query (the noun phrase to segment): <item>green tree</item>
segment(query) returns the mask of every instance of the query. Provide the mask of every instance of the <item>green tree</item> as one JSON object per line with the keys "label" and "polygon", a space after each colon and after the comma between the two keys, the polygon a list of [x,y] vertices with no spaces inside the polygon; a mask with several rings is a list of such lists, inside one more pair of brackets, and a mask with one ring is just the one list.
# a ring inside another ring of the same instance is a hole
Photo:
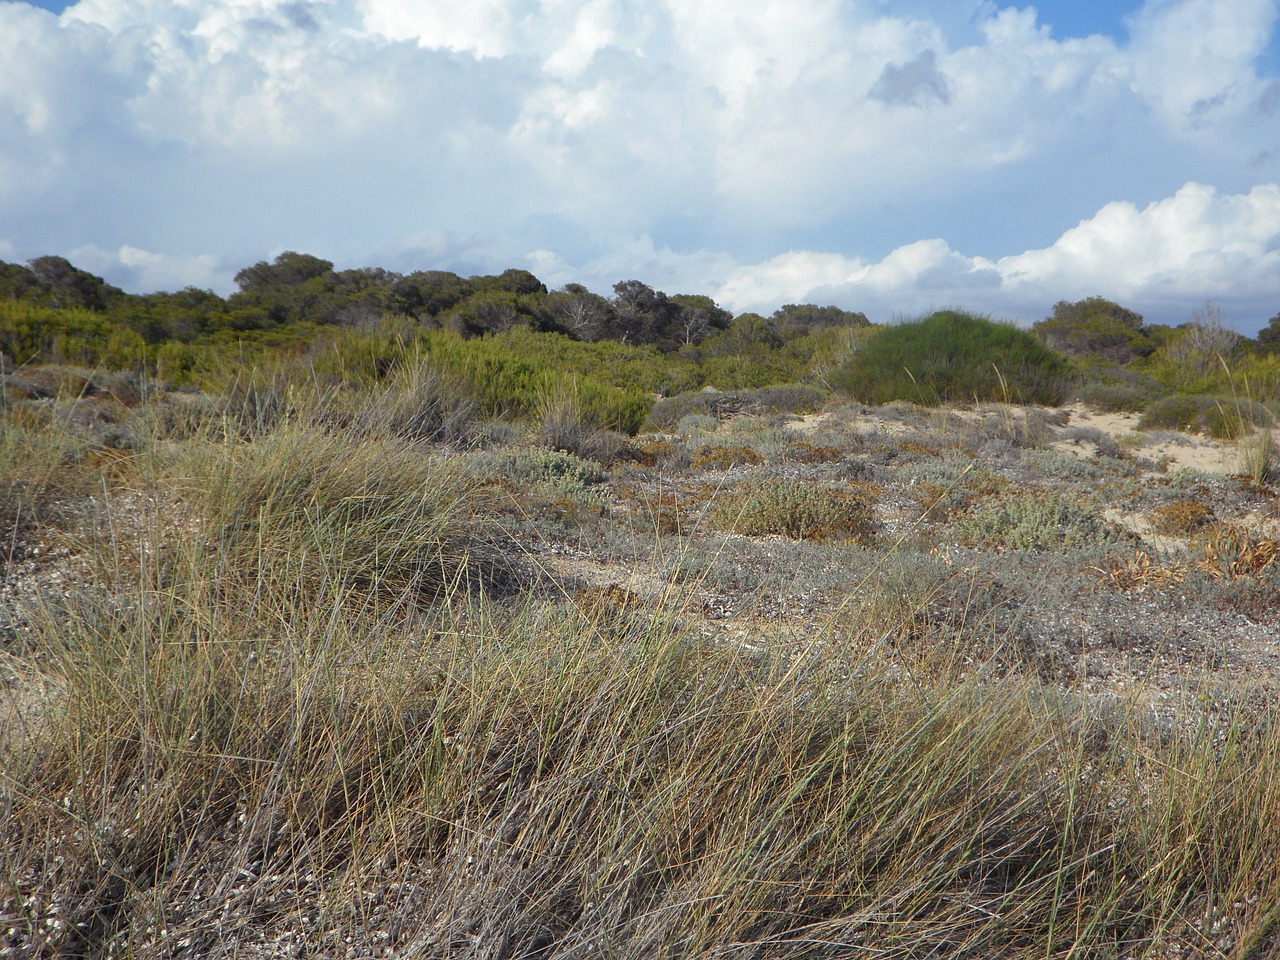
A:
{"label": "green tree", "polygon": [[261,261],[240,271],[233,278],[242,293],[257,296],[267,296],[282,288],[298,287],[313,279],[325,277],[333,272],[334,263],[313,256],[285,250],[271,263]]}
{"label": "green tree", "polygon": [[492,288],[485,290],[478,290],[450,311],[444,319],[445,326],[466,337],[500,333],[509,330],[518,325],[526,325],[536,330],[546,329],[547,317],[542,308],[542,297]]}
{"label": "green tree", "polygon": [[50,306],[61,308],[76,308],[97,311],[105,310],[118,300],[127,296],[124,291],[107,283],[100,277],[75,267],[64,258],[57,256],[45,256],[31,260],[27,266],[36,283],[38,293],[34,299]]}
{"label": "green tree", "polygon": [[390,310],[421,320],[436,317],[451,309],[475,292],[474,284],[452,272],[432,270],[428,271],[416,271],[398,279],[392,284]]}
{"label": "green tree", "polygon": [[778,330],[788,336],[804,336],[823,328],[834,327],[866,327],[871,325],[869,320],[863,312],[847,311],[833,305],[821,307],[813,304],[786,304],[776,310],[772,316],[773,323]]}
{"label": "green tree", "polygon": [[701,343],[710,333],[728,328],[733,320],[733,314],[719,307],[710,296],[679,294],[671,297],[670,301],[679,307],[677,332],[685,346]]}
{"label": "green tree", "polygon": [[487,291],[494,290],[523,295],[545,295],[548,289],[537,277],[527,270],[511,268],[498,275],[473,276],[470,280],[472,287],[477,291]]}
{"label": "green tree", "polygon": [[1260,350],[1265,353],[1280,353],[1280,313],[1277,313],[1257,335],[1257,340]]}
{"label": "green tree", "polygon": [[1142,316],[1102,297],[1094,296],[1078,302],[1059,301],[1054,307],[1051,316],[1033,326],[1032,331],[1051,349],[1072,356],[1086,357],[1093,356],[1124,364],[1153,353],[1159,345],[1144,325]]}

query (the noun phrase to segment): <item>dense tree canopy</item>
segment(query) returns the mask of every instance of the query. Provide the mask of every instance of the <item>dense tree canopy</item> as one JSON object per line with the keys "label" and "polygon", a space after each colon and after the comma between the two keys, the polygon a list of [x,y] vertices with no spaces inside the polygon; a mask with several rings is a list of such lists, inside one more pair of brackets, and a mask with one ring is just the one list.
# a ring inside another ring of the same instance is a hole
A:
{"label": "dense tree canopy", "polygon": [[1260,347],[1265,353],[1280,353],[1280,313],[1277,313],[1257,335],[1257,340]]}
{"label": "dense tree canopy", "polygon": [[1156,350],[1158,343],[1144,324],[1142,316],[1109,300],[1096,296],[1078,301],[1060,301],[1054,305],[1052,315],[1033,326],[1033,330],[1047,346],[1064,354],[1082,357],[1095,356],[1123,364],[1140,357],[1148,356]]}
{"label": "dense tree canopy", "polygon": [[[668,294],[635,279],[618,282],[609,297],[572,282],[553,292],[530,271],[512,268],[497,274],[464,277],[450,271],[424,270],[403,274],[376,267],[336,270],[331,260],[287,250],[269,261],[258,261],[235,274],[236,291],[226,298],[198,288],[131,296],[58,257],[44,257],[25,265],[0,263],[0,301],[56,310],[81,310],[98,319],[64,317],[54,324],[49,315],[24,314],[1,322],[11,325],[7,343],[26,344],[25,357],[47,352],[56,344],[86,343],[90,328],[123,331],[115,356],[164,356],[166,370],[189,369],[192,353],[178,348],[206,344],[224,351],[233,344],[281,345],[313,342],[322,329],[372,330],[387,322],[413,324],[420,330],[443,328],[468,338],[501,335],[511,331],[557,332],[586,343],[613,341],[667,355],[684,371],[705,359],[725,382],[740,377],[762,381],[804,368],[805,358],[818,346],[808,340],[823,330],[868,326],[865,315],[830,306],[787,304],[769,317],[748,313],[736,319],[706,294]],[[64,331],[52,339],[33,332],[40,325]],[[784,345],[788,355],[769,356]],[[91,356],[79,347],[77,356]]]}

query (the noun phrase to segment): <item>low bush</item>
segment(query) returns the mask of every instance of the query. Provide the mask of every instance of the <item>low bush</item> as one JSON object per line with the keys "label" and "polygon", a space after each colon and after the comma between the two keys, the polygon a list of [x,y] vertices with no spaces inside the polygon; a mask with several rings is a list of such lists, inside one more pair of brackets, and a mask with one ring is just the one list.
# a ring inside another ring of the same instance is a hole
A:
{"label": "low bush", "polygon": [[1266,407],[1255,401],[1226,396],[1180,395],[1157,400],[1140,417],[1137,426],[1138,430],[1176,430],[1202,433],[1217,439],[1237,439],[1255,426],[1272,426],[1274,419]]}
{"label": "low bush", "polygon": [[758,452],[750,447],[741,445],[715,445],[705,444],[691,451],[690,467],[694,470],[704,471],[709,470],[727,470],[736,466],[750,466],[762,464],[765,460]]}
{"label": "low bush", "polygon": [[873,511],[866,495],[835,487],[822,487],[799,481],[779,479],[754,482],[720,494],[712,503],[706,514],[707,523],[715,529],[751,536],[775,534],[798,540],[851,540],[868,544],[874,540],[876,525]]}
{"label": "low bush", "polygon": [[1076,391],[1075,397],[1088,407],[1103,412],[1142,412],[1168,393],[1168,388],[1151,378],[1128,369],[1116,367],[1101,370],[1089,369],[1084,373],[1085,381]]}
{"label": "low bush", "polygon": [[794,413],[798,414],[815,412],[831,397],[827,391],[808,386],[792,384],[757,389],[728,391],[708,390],[691,391],[658,400],[649,412],[646,428],[658,431],[673,430],[682,419],[691,415],[703,415],[722,419],[728,416]]}
{"label": "low bush", "polygon": [[607,478],[599,464],[564,451],[557,451],[535,446],[513,446],[487,450],[475,460],[482,472],[496,474],[518,483],[538,483],[575,488],[599,484]]}
{"label": "low bush", "polygon": [[1217,517],[1211,505],[1202,502],[1191,500],[1180,500],[1153,509],[1150,513],[1149,518],[1155,531],[1161,535],[1183,537],[1202,529],[1214,522]]}
{"label": "low bush", "polygon": [[985,546],[1015,550],[1042,551],[1085,546],[1118,539],[1117,534],[1095,511],[1066,496],[1039,490],[1026,490],[1007,494],[975,506],[956,520],[955,528],[962,541],[975,546]]}

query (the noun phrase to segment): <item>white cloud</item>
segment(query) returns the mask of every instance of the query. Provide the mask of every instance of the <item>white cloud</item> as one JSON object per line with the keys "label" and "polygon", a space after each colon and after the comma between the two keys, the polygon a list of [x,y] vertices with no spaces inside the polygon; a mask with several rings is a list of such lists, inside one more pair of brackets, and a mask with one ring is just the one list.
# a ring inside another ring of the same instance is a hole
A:
{"label": "white cloud", "polygon": [[125,245],[114,251],[106,251],[94,246],[86,246],[71,250],[67,255],[73,264],[96,273],[111,274],[133,289],[176,291],[188,286],[228,290],[230,277],[227,267],[212,255],[174,256],[153,253],[134,247]]}
{"label": "white cloud", "polygon": [[1245,194],[1223,195],[1206,186],[1189,182],[1173,195],[1140,209],[1130,202],[1113,202],[1061,235],[1051,246],[991,261],[952,250],[943,239],[925,240],[899,247],[877,262],[868,264],[831,253],[792,252],[760,264],[738,266],[718,289],[718,298],[736,310],[767,308],[768,304],[829,299],[846,306],[886,315],[955,305],[1035,320],[1056,300],[1102,295],[1151,313],[1151,319],[1181,323],[1176,311],[1210,298],[1237,311],[1241,324],[1259,324],[1280,306],[1280,185],[1262,184]]}
{"label": "white cloud", "polygon": [[1050,248],[1003,258],[997,266],[1010,290],[1025,287],[1039,291],[1060,290],[1067,294],[1103,284],[1120,296],[1134,297],[1153,290],[1196,297],[1229,295],[1240,286],[1280,292],[1280,188],[1275,184],[1259,185],[1246,194],[1225,196],[1202,184],[1188,183],[1174,195],[1139,209],[1130,202],[1112,202],[1065,234]]}
{"label": "white cloud", "polygon": [[1135,87],[1161,111],[1175,128],[1191,131],[1218,124],[1249,110],[1267,85],[1254,74],[1253,62],[1266,47],[1278,17],[1276,0],[1151,0],[1130,22],[1133,43],[1127,59]]}

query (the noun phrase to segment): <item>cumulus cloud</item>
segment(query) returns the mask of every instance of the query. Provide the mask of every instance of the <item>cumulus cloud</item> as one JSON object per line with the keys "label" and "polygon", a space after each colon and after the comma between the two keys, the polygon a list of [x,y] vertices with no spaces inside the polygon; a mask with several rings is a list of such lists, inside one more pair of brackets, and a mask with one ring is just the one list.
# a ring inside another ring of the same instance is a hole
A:
{"label": "cumulus cloud", "polygon": [[173,256],[155,253],[125,245],[114,251],[108,251],[92,246],[76,248],[68,252],[69,259],[80,268],[103,274],[110,274],[126,287],[131,289],[176,291],[190,285],[205,289],[220,285],[223,277],[231,265],[221,262],[213,255]]}
{"label": "cumulus cloud", "polygon": [[307,250],[343,264],[484,271],[522,264],[601,287],[631,276],[685,292],[722,288],[734,304],[800,288],[880,298],[888,312],[964,296],[977,308],[1114,289],[1203,297],[1245,283],[1267,288],[1267,186],[1280,179],[1279,77],[1265,74],[1258,58],[1276,32],[1277,0],[1150,0],[1131,18],[1128,38],[1055,34],[1031,8],[987,0],[924,0],[894,4],[832,0],[540,0],[182,0],[81,0],[59,17],[18,2],[0,3],[0,237],[16,257],[91,250],[115,283],[228,286],[235,267],[286,248]]}
{"label": "cumulus cloud", "polygon": [[1280,185],[1263,184],[1244,194],[1226,195],[1192,181],[1169,197],[1140,208],[1128,201],[1111,202],[1045,247],[993,260],[957,252],[941,239],[920,241],[897,248],[874,264],[829,253],[790,252],[762,263],[737,267],[717,291],[721,299],[739,309],[762,309],[772,302],[826,300],[871,312],[917,312],[945,305],[961,305],[1027,320],[1040,319],[1055,300],[1101,295],[1147,310],[1153,320],[1176,323],[1186,320],[1187,306],[1211,298],[1234,311],[1241,326],[1259,327],[1280,305]]}

